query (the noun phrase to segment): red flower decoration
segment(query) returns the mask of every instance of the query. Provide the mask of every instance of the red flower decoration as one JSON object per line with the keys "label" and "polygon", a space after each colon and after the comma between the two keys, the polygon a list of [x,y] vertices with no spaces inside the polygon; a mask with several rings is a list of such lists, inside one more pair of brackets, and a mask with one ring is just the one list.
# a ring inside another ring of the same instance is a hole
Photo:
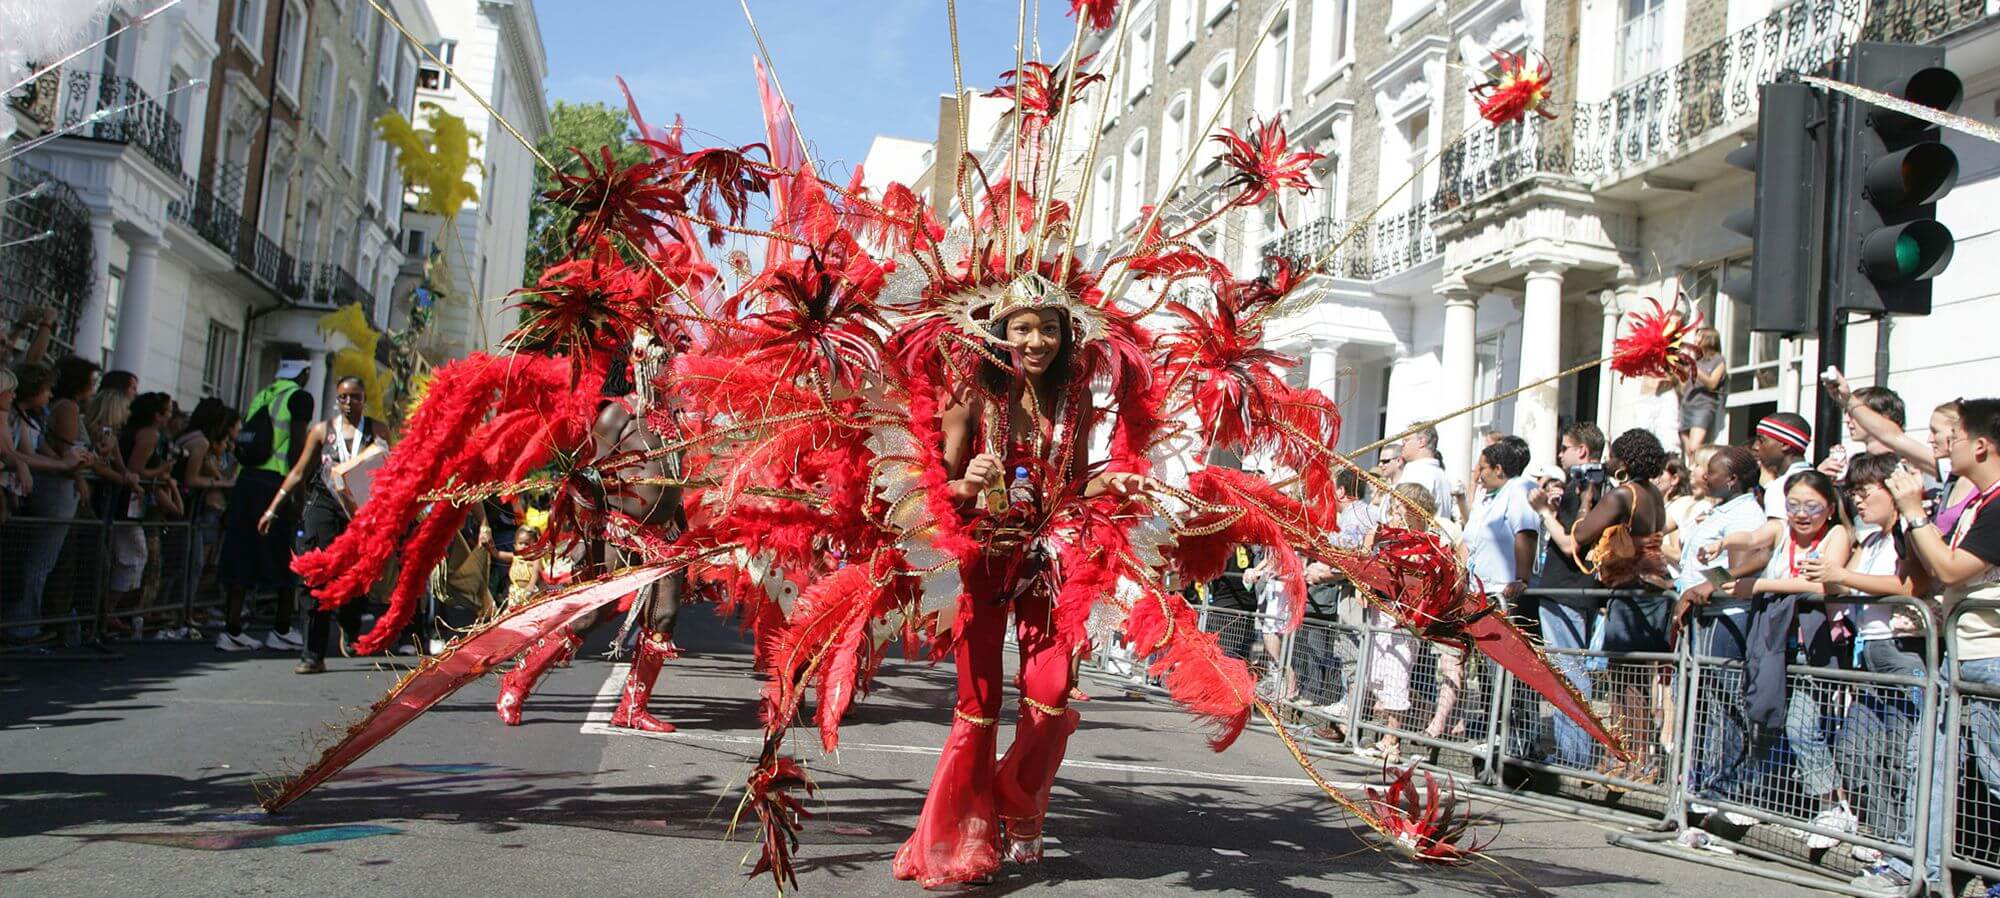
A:
{"label": "red flower decoration", "polygon": [[[750,193],[768,195],[771,181],[780,172],[767,161],[760,162],[750,157],[752,151],[763,151],[768,160],[769,152],[765,144],[757,143],[735,148],[709,148],[687,155],[683,161],[682,174],[686,191],[695,195],[699,212],[705,218],[722,221],[732,226],[740,226],[748,211]],[[724,231],[711,225],[707,230],[710,245],[721,245]],[[728,214],[726,220],[718,216],[714,201],[719,197]]]}
{"label": "red flower decoration", "polygon": [[1447,776],[1443,790],[1432,772],[1421,771],[1422,787],[1417,784],[1418,769],[1413,763],[1381,789],[1370,787],[1365,790],[1376,828],[1391,840],[1391,846],[1413,860],[1453,865],[1468,863],[1493,840],[1489,837],[1483,841],[1467,838],[1481,820],[1470,812],[1469,805],[1460,805],[1454,782]]}
{"label": "red flower decoration", "polygon": [[1081,14],[1093,29],[1100,31],[1110,28],[1114,22],[1117,0],[1071,0],[1070,15],[1075,16]]}
{"label": "red flower decoration", "polygon": [[1639,311],[1631,314],[1631,331],[1616,340],[1610,362],[1614,371],[1628,377],[1654,377],[1685,381],[1694,370],[1700,352],[1689,338],[1703,324],[1699,314],[1691,319],[1684,317],[1678,309],[1667,309],[1656,299],[1652,299],[1652,312]]}
{"label": "red flower decoration", "polygon": [[[1287,153],[1288,146],[1281,120],[1275,118],[1252,130],[1247,140],[1229,128],[1212,138],[1225,146],[1221,161],[1234,172],[1221,186],[1223,190],[1238,189],[1242,191],[1230,205],[1254,207],[1287,187],[1304,192],[1314,189],[1308,171],[1311,163],[1323,158],[1323,154],[1309,152]],[[1281,205],[1279,212],[1280,223],[1285,224]]]}
{"label": "red flower decoration", "polygon": [[1549,88],[1552,77],[1546,60],[1537,56],[1531,65],[1528,57],[1497,50],[1492,55],[1500,67],[1497,77],[1471,89],[1481,117],[1496,125],[1519,121],[1532,112],[1553,120],[1557,116],[1545,107],[1549,99]]}
{"label": "red flower decoration", "polygon": [[[1012,81],[999,86],[985,96],[1016,100],[1020,107],[1024,135],[1031,135],[1056,117],[1066,105],[1075,102],[1089,85],[1104,80],[1104,75],[1093,73],[1078,73],[1074,79],[1067,99],[1062,94],[1061,86],[1067,75],[1044,63],[1029,60],[1021,69],[1004,71],[1000,77]],[[1089,61],[1087,57],[1076,64],[1083,65]]]}
{"label": "red flower decoration", "polygon": [[583,174],[554,173],[559,187],[544,194],[544,198],[577,213],[576,229],[573,235],[572,255],[594,245],[608,233],[620,235],[635,246],[659,246],[658,231],[669,224],[663,217],[687,211],[686,195],[663,176],[670,162],[658,159],[621,168],[613,158],[609,146],[599,147],[602,168],[592,163],[590,156],[577,148],[570,148],[584,167]]}
{"label": "red flower decoration", "polygon": [[1240,311],[1225,292],[1216,296],[1213,313],[1205,314],[1179,302],[1168,303],[1166,311],[1181,319],[1182,326],[1160,338],[1166,348],[1167,368],[1173,371],[1188,370],[1194,389],[1195,410],[1209,439],[1215,446],[1244,447],[1251,441],[1254,430],[1275,418],[1279,400],[1292,392],[1279,371],[1297,364],[1295,358],[1261,347],[1262,328],[1240,326]]}
{"label": "red flower decoration", "polygon": [[546,269],[536,287],[517,291],[522,324],[506,338],[519,352],[571,356],[577,360],[594,351],[620,353],[635,329],[650,324],[648,312],[656,292],[654,280],[648,274],[628,267],[602,242],[594,256],[564,262]]}
{"label": "red flower decoration", "polygon": [[824,252],[816,252],[804,259],[787,262],[767,273],[757,291],[768,297],[767,311],[746,317],[758,330],[745,361],[775,365],[780,379],[788,379],[809,371],[818,371],[824,382],[857,386],[862,372],[878,366],[882,334],[887,327],[869,292],[869,285],[856,283],[847,273],[829,265]]}

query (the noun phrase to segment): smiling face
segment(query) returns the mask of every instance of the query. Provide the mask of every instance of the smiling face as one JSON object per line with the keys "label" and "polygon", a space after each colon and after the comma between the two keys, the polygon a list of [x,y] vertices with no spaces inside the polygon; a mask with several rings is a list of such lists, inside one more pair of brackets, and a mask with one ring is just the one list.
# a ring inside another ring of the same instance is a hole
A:
{"label": "smiling face", "polygon": [[1704,468],[1701,480],[1705,487],[1707,496],[1722,502],[1734,497],[1740,491],[1736,479],[1722,457],[1718,454]]}
{"label": "smiling face", "polygon": [[1064,332],[1062,314],[1055,310],[1031,310],[1019,311],[1008,317],[1004,324],[1003,337],[1018,356],[1028,375],[1039,377],[1047,373],[1063,348]]}
{"label": "smiling face", "polygon": [[1834,510],[1824,496],[1807,484],[1796,482],[1786,494],[1786,505],[1787,519],[1795,537],[1810,537],[1823,531]]}

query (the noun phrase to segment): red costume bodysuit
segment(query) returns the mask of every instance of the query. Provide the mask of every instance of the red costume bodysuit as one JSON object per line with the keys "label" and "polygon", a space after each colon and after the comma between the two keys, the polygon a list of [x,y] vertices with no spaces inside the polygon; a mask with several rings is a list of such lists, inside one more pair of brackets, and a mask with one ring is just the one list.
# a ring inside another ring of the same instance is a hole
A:
{"label": "red costume bodysuit", "polygon": [[[895,855],[894,875],[928,887],[983,878],[999,869],[1003,835],[1019,842],[1040,838],[1053,781],[1080,716],[1065,705],[1072,682],[1071,649],[1059,641],[1052,621],[1054,581],[1044,567],[1020,556],[1037,550],[1031,542],[1008,549],[990,549],[962,567],[964,590],[959,599],[953,649],[958,688],[951,727],[914,833]],[[1004,758],[995,764],[996,731],[1002,700],[1002,657],[1009,609],[1015,618],[1021,657],[1018,685],[1021,694],[1014,741]],[[1017,471],[1047,470],[1047,464],[1020,440],[1014,442],[1007,467]]]}

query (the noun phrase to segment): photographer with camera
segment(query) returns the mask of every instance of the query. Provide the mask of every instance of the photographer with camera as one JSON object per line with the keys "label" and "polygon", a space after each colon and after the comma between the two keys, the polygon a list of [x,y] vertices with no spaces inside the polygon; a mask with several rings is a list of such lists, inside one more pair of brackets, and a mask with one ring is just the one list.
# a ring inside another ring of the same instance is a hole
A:
{"label": "photographer with camera", "polygon": [[[1530,500],[1541,520],[1543,532],[1531,581],[1530,600],[1538,606],[1537,617],[1546,649],[1575,650],[1589,648],[1597,626],[1601,602],[1593,597],[1536,594],[1537,589],[1588,589],[1600,586],[1594,577],[1582,571],[1576,559],[1577,543],[1572,528],[1601,500],[1608,477],[1601,459],[1606,437],[1594,423],[1584,422],[1571,425],[1560,437],[1559,461],[1566,474],[1560,493],[1552,498],[1548,490],[1536,489]],[[1565,764],[1579,764],[1590,758],[1590,738],[1578,726],[1558,715],[1555,724],[1559,757]],[[1590,681],[1579,656],[1558,654],[1554,660],[1583,696],[1590,696]]]}

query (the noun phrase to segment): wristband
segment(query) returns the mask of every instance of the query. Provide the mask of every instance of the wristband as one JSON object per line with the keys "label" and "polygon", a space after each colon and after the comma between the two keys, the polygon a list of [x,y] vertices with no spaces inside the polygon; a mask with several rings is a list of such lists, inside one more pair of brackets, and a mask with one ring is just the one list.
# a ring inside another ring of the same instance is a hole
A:
{"label": "wristband", "polygon": [[1907,531],[1912,532],[1934,523],[1929,516],[1921,513],[1916,515],[1903,515],[1901,519]]}

